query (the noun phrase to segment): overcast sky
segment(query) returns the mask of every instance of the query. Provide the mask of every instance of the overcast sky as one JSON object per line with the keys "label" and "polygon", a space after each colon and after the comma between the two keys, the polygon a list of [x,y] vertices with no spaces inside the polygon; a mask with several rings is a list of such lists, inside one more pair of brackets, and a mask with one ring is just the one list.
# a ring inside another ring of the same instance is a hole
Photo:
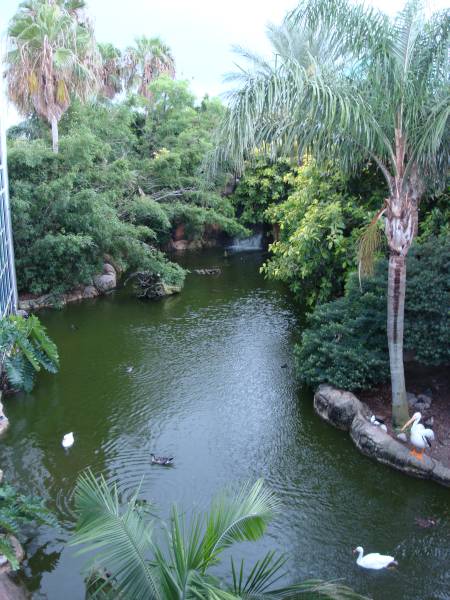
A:
{"label": "overcast sky", "polygon": [[[280,23],[285,14],[297,4],[296,0],[108,0],[88,0],[88,11],[94,22],[97,39],[102,42],[110,42],[121,48],[131,44],[136,36],[144,34],[148,36],[161,36],[172,48],[176,61],[177,77],[190,80],[194,92],[199,96],[206,94],[217,95],[225,89],[222,79],[224,74],[233,70],[235,58],[231,50],[233,45],[240,45],[267,55],[271,49],[265,37],[266,24],[270,22]],[[19,0],[0,0],[0,31],[4,32],[9,20],[17,9]],[[391,14],[397,12],[403,5],[402,0],[369,0],[371,4]],[[428,0],[427,5],[433,9],[442,8],[449,4],[449,0]],[[18,118],[8,106],[7,123],[11,124]]]}

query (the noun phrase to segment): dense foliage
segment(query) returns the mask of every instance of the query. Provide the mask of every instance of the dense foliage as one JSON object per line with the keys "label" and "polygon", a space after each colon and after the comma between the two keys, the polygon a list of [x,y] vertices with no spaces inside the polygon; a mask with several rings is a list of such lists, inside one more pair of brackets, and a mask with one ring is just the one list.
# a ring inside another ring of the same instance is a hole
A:
{"label": "dense foliage", "polygon": [[204,515],[195,510],[188,526],[184,515],[175,507],[171,510],[170,522],[162,527],[162,534],[154,533],[157,524],[152,507],[142,502],[134,495],[125,507],[121,507],[116,484],[109,486],[104,478],[96,479],[90,471],[79,478],[75,492],[75,508],[78,515],[74,544],[83,544],[82,553],[91,552],[90,563],[94,570],[88,580],[88,597],[106,600],[120,598],[124,600],[177,600],[192,598],[199,600],[265,599],[269,600],[295,598],[304,594],[309,598],[325,598],[342,600],[361,597],[339,583],[329,583],[313,580],[279,587],[286,559],[270,551],[247,572],[244,561],[237,565],[231,559],[231,572],[227,580],[217,577],[212,569],[221,562],[222,554],[237,543],[247,541],[256,541],[264,535],[269,522],[279,506],[279,501],[260,479],[253,486],[243,485],[239,492],[223,494],[214,499],[208,512]]}
{"label": "dense foliage", "polygon": [[346,276],[356,268],[357,252],[357,242],[363,227],[369,222],[386,190],[371,168],[365,168],[357,178],[345,177],[336,167],[320,168],[309,160],[304,166],[298,168],[289,180],[292,192],[286,200],[279,204],[273,203],[266,211],[266,219],[279,226],[279,239],[270,246],[272,256],[263,267],[263,271],[271,278],[280,280],[288,284],[291,290],[301,301],[311,305],[329,300],[342,293]]}
{"label": "dense foliage", "polygon": [[266,211],[272,205],[285,201],[295,186],[295,177],[298,169],[288,159],[280,158],[272,162],[267,161],[264,157],[258,157],[247,168],[239,180],[231,199],[239,219],[246,226],[263,223],[271,220]]}
{"label": "dense foliage", "polygon": [[59,365],[58,351],[55,344],[49,337],[44,327],[40,322],[37,316],[33,315],[26,319],[21,316],[8,316],[0,320],[0,355],[4,357],[2,364],[8,385],[16,390],[31,391],[34,384],[35,376],[42,368],[52,373],[57,372]]}
{"label": "dense foliage", "polygon": [[51,152],[47,139],[48,133],[35,118],[26,126],[14,129],[9,149],[9,165],[13,224],[19,291],[38,294],[51,291],[57,293],[91,282],[93,275],[100,271],[105,255],[121,270],[132,269],[156,273],[165,283],[180,285],[184,277],[184,271],[162,254],[174,227],[181,222],[186,225],[186,236],[201,237],[209,224],[233,234],[244,230],[234,219],[232,205],[215,191],[203,192],[196,176],[205,153],[209,148],[211,134],[223,110],[218,102],[206,99],[197,107],[185,82],[175,82],[168,78],[161,78],[151,84],[152,98],[149,102],[134,97],[121,104],[99,103],[86,105],[74,104],[61,122],[60,149],[58,155]]}
{"label": "dense foliage", "polygon": [[22,531],[23,527],[31,524],[44,524],[56,526],[57,522],[52,513],[46,508],[42,499],[35,496],[25,495],[18,492],[13,486],[4,483],[0,485],[0,553],[7,558],[13,570],[19,569],[19,566],[13,546],[9,537],[12,535],[20,540],[22,537]]}
{"label": "dense foliage", "polygon": [[[316,307],[309,319],[296,352],[298,373],[301,380],[312,386],[327,382],[341,388],[353,390],[367,388],[388,378],[389,372],[389,359],[386,338],[386,260],[382,260],[377,264],[373,278],[362,279],[362,290],[356,273],[350,276],[344,297]],[[415,245],[407,261],[408,281],[406,295],[405,320],[405,348],[413,353],[417,361],[426,365],[437,365],[450,363],[450,317],[448,309],[450,305],[450,237],[443,234],[438,238],[429,237],[424,243]]]}

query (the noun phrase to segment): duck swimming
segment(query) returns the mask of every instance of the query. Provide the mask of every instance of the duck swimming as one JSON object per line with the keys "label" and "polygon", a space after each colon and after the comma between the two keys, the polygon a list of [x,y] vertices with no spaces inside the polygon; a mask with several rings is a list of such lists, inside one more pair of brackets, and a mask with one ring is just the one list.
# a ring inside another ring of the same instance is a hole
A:
{"label": "duck swimming", "polygon": [[357,565],[363,568],[367,569],[378,570],[398,565],[393,556],[386,555],[382,555],[378,553],[371,553],[363,556],[364,552],[363,547],[359,546],[352,552],[359,555],[356,561]]}
{"label": "duck swimming", "polygon": [[62,443],[63,448],[67,449],[73,446],[74,442],[74,437],[73,432],[69,432],[71,433],[68,433],[63,436]]}
{"label": "duck swimming", "polygon": [[152,452],[151,454],[151,462],[152,464],[156,464],[164,466],[168,466],[173,464],[174,457],[155,456]]}

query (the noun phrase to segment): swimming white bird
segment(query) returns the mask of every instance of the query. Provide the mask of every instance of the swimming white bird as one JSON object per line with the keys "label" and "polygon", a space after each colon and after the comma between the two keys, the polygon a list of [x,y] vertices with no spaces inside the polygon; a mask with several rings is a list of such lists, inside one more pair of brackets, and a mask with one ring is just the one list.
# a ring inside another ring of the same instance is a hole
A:
{"label": "swimming white bird", "polygon": [[63,448],[67,449],[71,447],[74,443],[74,437],[73,432],[69,432],[71,433],[68,433],[63,436],[62,443]]}
{"label": "swimming white bird", "polygon": [[352,552],[359,555],[356,561],[357,565],[363,568],[367,569],[371,569],[378,570],[392,566],[397,566],[398,564],[392,556],[386,555],[382,555],[378,553],[371,553],[363,556],[364,551],[362,547],[360,545]]}
{"label": "swimming white bird", "polygon": [[434,441],[435,437],[434,432],[430,429],[425,428],[420,422],[422,416],[420,412],[416,412],[404,425],[401,430],[403,432],[412,423],[410,435],[410,441],[415,447],[420,449],[419,453],[415,449],[411,450],[411,454],[420,460],[423,460],[424,449],[432,446],[431,441]]}

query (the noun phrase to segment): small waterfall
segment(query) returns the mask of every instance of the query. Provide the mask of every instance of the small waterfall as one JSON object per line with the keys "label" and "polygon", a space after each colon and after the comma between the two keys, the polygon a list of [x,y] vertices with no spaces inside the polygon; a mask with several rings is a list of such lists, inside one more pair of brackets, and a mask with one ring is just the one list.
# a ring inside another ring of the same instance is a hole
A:
{"label": "small waterfall", "polygon": [[239,251],[256,251],[262,249],[262,245],[263,235],[261,231],[247,238],[234,238],[231,245],[227,247],[228,250]]}

